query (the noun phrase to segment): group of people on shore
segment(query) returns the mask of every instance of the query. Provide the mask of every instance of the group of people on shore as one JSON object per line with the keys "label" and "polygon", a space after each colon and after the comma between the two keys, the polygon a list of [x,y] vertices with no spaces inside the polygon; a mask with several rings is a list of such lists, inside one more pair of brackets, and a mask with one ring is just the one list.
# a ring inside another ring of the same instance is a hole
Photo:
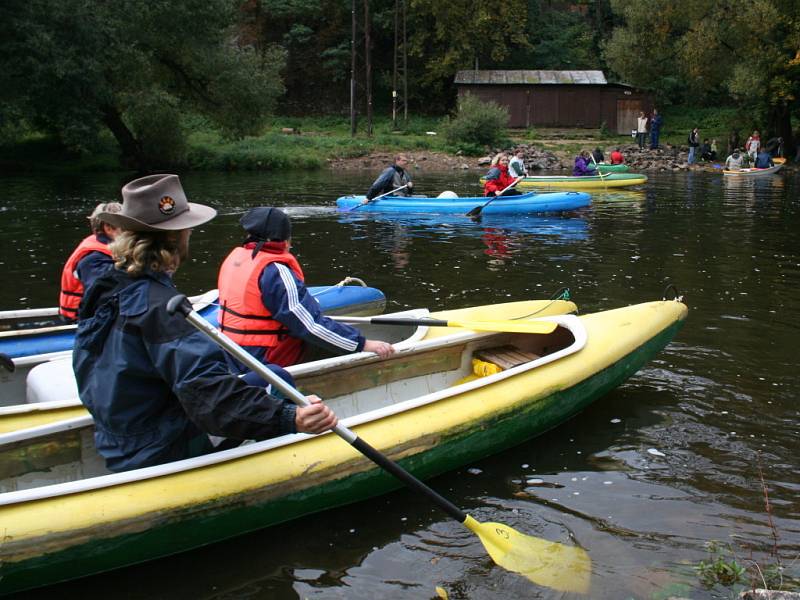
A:
{"label": "group of people on shore", "polygon": [[[188,257],[191,230],[208,222],[217,214],[213,208],[188,201],[177,175],[153,175],[133,180],[122,188],[122,203],[102,203],[90,214],[91,234],[81,241],[64,266],[60,299],[61,317],[78,323],[73,356],[73,367],[81,400],[95,419],[95,445],[111,471],[124,471],[197,456],[237,445],[247,439],[259,440],[293,432],[320,433],[336,425],[337,417],[317,396],[309,396],[310,405],[302,408],[272,393],[263,380],[227,354],[179,315],[167,312],[167,302],[178,293],[171,277]],[[278,207],[260,207],[249,210],[239,221],[247,234],[242,244],[233,249],[221,265],[218,282],[220,330],[292,385],[291,375],[283,368],[303,361],[313,347],[336,354],[366,351],[387,359],[395,351],[388,342],[367,339],[355,328],[326,318],[305,285],[303,270],[291,250],[291,221]],[[226,439],[214,446],[211,435]]]}
{"label": "group of people on shore", "polygon": [[660,133],[663,123],[663,119],[656,108],[653,108],[652,113],[648,117],[644,111],[640,111],[637,120],[637,126],[635,131],[635,135],[639,149],[643,150],[647,142],[648,132],[650,139],[650,149],[659,149]]}

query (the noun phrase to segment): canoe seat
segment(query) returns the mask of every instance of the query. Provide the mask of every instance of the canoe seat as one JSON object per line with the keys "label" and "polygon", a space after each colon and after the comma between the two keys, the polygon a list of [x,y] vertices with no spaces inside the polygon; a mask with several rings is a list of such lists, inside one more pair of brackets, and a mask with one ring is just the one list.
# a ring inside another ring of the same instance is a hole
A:
{"label": "canoe seat", "polygon": [[496,365],[505,370],[540,358],[540,356],[531,352],[524,351],[512,345],[504,345],[504,346],[482,349],[475,352],[474,356],[479,359]]}

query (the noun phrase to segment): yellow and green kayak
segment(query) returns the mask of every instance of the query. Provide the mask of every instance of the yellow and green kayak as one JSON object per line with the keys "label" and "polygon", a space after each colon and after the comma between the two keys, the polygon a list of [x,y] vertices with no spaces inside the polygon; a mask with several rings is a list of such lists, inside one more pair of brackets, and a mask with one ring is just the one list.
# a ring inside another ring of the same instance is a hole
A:
{"label": "yellow and green kayak", "polygon": [[[123,473],[110,474],[93,448],[91,418],[81,417],[36,428],[0,436],[0,521],[4,529],[0,549],[0,593],[11,593],[166,556],[323,510],[382,494],[401,485],[335,435],[288,435],[200,457]],[[572,303],[559,303],[554,312],[540,302],[509,303],[431,314],[434,318],[455,321],[547,319],[558,326],[549,334],[479,332],[454,328],[420,328],[390,360],[354,355],[323,361],[294,375],[303,393],[318,393],[359,436],[420,478],[429,478],[523,442],[562,423],[630,377],[673,339],[687,316],[687,307],[679,301],[657,301],[586,315],[564,314]]]}
{"label": "yellow and green kayak", "polygon": [[[563,175],[541,176],[531,176],[523,178],[516,187],[522,189],[536,188],[541,189],[567,189],[572,190],[603,189],[641,185],[645,184],[648,180],[647,175],[630,173],[610,173],[606,175],[576,176]],[[485,184],[485,178],[480,179],[481,184]]]}

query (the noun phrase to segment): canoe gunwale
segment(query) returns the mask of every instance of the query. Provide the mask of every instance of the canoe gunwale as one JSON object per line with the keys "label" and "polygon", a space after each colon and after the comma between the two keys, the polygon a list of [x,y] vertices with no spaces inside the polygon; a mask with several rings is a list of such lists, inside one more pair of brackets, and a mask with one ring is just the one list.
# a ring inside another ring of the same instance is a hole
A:
{"label": "canoe gunwale", "polygon": [[[290,434],[202,456],[121,473],[115,473],[81,480],[42,486],[0,494],[0,506],[14,505],[92,491],[186,472],[236,460],[332,433],[326,432],[317,436],[306,434]],[[553,321],[571,333],[573,342],[560,350],[531,361],[501,372],[349,417],[342,420],[342,424],[349,428],[380,420],[452,397],[495,384],[557,360],[579,351],[586,345],[588,338],[584,325],[576,315],[557,315],[542,317],[536,320]],[[29,440],[44,435],[51,435],[57,432],[87,426],[91,421],[91,417],[81,417],[16,432]],[[499,334],[493,333],[478,333],[465,330],[454,335],[420,342],[417,346],[425,349],[440,348],[470,341],[476,341]],[[21,441],[20,436],[12,441],[11,434],[2,434],[0,438],[0,446]]]}

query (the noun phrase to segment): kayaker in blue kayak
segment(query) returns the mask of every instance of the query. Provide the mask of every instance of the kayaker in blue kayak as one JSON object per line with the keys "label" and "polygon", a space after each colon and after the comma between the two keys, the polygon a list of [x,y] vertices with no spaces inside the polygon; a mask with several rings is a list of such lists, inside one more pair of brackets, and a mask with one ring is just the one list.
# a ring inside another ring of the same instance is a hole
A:
{"label": "kayaker in blue kayak", "polygon": [[394,164],[385,169],[374,182],[367,192],[366,199],[370,200],[382,194],[385,194],[393,190],[398,190],[392,195],[397,196],[412,196],[411,191],[413,187],[413,182],[410,175],[406,169],[408,162],[406,155],[402,154],[395,155]]}
{"label": "kayaker in blue kayak", "polygon": [[[94,282],[80,307],[80,319],[75,340],[73,366],[81,400],[94,418],[96,447],[111,471],[125,471],[193,457],[222,449],[213,445],[208,435],[227,437],[229,446],[248,439],[259,440],[293,432],[320,433],[336,425],[337,417],[317,396],[309,396],[310,406],[303,408],[269,394],[265,388],[248,384],[230,371],[224,351],[179,314],[170,314],[165,306],[178,292],[171,277],[188,256],[190,231],[214,218],[216,211],[209,207],[188,202],[177,175],[153,175],[132,181],[122,188],[123,205],[119,213],[100,212],[98,218],[123,229],[111,245],[116,266]],[[292,379],[283,369],[276,369],[284,378]]]}
{"label": "kayaker in blue kayak", "polygon": [[318,302],[307,290],[301,265],[291,252],[291,224],[287,215],[278,208],[258,207],[248,211],[240,221],[248,235],[243,244],[232,250],[221,266],[218,280],[221,330],[261,361],[285,367],[304,361],[313,346],[335,354],[344,354],[364,351],[373,352],[382,358],[388,358],[395,351],[388,342],[365,339],[358,329],[346,324],[337,322],[323,315]]}
{"label": "kayaker in blue kayak", "polygon": [[59,313],[64,320],[71,322],[77,320],[79,305],[85,290],[89,288],[96,278],[102,275],[113,266],[111,251],[108,246],[118,233],[119,229],[101,220],[98,216],[102,212],[115,213],[121,210],[121,204],[114,202],[99,204],[88,218],[92,234],[83,239],[67,260],[62,271],[59,305]]}
{"label": "kayaker in blue kayak", "polygon": [[517,179],[509,173],[509,158],[507,154],[503,153],[498,153],[492,161],[492,166],[485,177],[484,190],[484,196],[496,196],[501,194],[504,196],[511,196],[520,195],[521,193],[513,187]]}

